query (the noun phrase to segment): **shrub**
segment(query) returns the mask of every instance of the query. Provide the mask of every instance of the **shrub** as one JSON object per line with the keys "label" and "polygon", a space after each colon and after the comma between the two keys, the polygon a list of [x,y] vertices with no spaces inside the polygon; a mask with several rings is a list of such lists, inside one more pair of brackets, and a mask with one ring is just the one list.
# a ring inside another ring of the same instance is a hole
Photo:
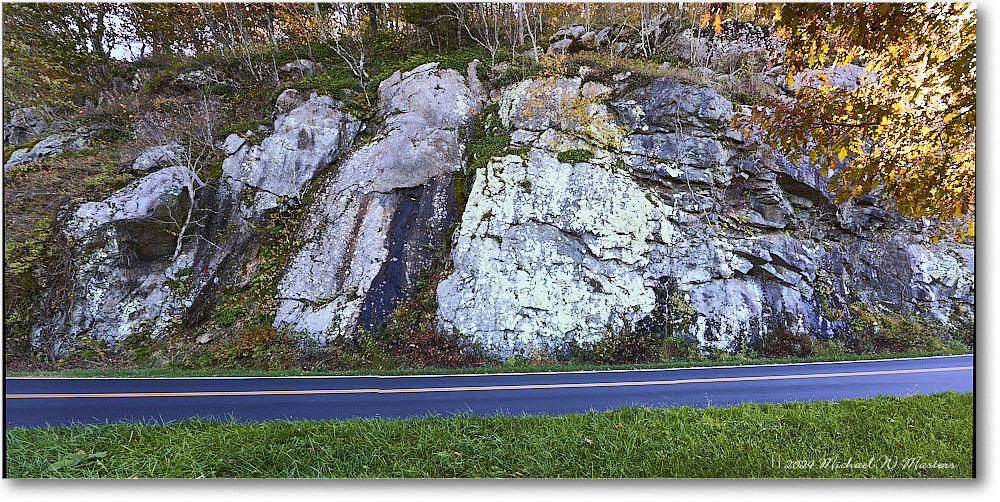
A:
{"label": "shrub", "polygon": [[914,315],[905,316],[898,313],[883,311],[861,303],[856,303],[849,306],[851,331],[853,338],[853,350],[858,353],[887,353],[925,351],[945,350],[944,339],[949,330],[939,322]]}
{"label": "shrub", "polygon": [[617,331],[611,328],[606,329],[603,337],[596,342],[575,343],[571,344],[570,353],[573,358],[597,364],[627,364],[650,363],[660,361],[663,352],[662,339],[633,329],[632,324],[622,316],[623,327]]}
{"label": "shrub", "polygon": [[417,283],[417,289],[408,300],[397,306],[386,322],[384,328],[373,338],[381,343],[388,355],[398,364],[416,368],[431,367],[448,368],[480,366],[489,362],[474,346],[456,334],[450,333],[443,333],[439,330],[436,313],[438,305],[436,293],[438,284],[445,275],[447,250],[442,250],[442,259],[437,262],[434,268],[423,273]]}
{"label": "shrub", "polygon": [[572,164],[590,161],[594,155],[592,151],[587,149],[572,149],[560,152],[557,155],[558,162]]}
{"label": "shrub", "polygon": [[499,116],[499,104],[494,102],[484,108],[474,119],[473,129],[466,147],[469,164],[466,172],[475,172],[478,168],[485,167],[492,158],[500,155],[509,146],[511,138],[503,126]]}
{"label": "shrub", "polygon": [[814,343],[811,355],[818,357],[837,357],[842,356],[848,353],[848,349],[843,341],[838,339],[834,339],[832,340],[819,340]]}
{"label": "shrub", "polygon": [[287,369],[293,367],[299,358],[299,343],[295,338],[284,331],[280,332],[271,326],[258,326],[248,327],[231,345],[219,349],[215,355],[215,360],[222,368],[233,367],[240,367],[248,369],[270,370]]}
{"label": "shrub", "polygon": [[338,68],[306,77],[300,80],[290,87],[301,90],[310,89],[316,89],[321,93],[332,95],[335,99],[341,100],[345,98],[345,89],[356,92],[362,91],[357,79],[345,69]]}
{"label": "shrub", "polygon": [[798,357],[806,357],[813,353],[815,339],[807,333],[798,331],[784,327],[779,326],[774,329],[769,330],[762,338],[758,350],[764,357],[773,358]]}

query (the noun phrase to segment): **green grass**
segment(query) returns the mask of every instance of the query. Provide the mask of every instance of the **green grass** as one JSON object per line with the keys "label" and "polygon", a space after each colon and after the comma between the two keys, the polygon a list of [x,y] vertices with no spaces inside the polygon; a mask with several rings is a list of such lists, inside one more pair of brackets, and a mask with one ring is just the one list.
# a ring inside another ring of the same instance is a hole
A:
{"label": "green grass", "polygon": [[308,421],[241,424],[196,420],[163,425],[120,424],[32,429],[10,428],[6,430],[6,475],[15,478],[56,477],[289,477],[459,477],[608,478],[635,477],[971,477],[973,472],[973,394],[944,393],[929,396],[887,397],[811,403],[754,404],[698,409],[689,406],[663,409],[635,408],[561,416],[462,416],[403,419],[359,419],[344,421]]}
{"label": "green grass", "polygon": [[967,351],[914,352],[887,354],[849,354],[834,356],[816,356],[801,358],[742,358],[676,360],[664,363],[603,365],[576,363],[563,363],[539,365],[523,364],[491,365],[461,368],[432,368],[340,371],[320,369],[309,371],[298,369],[276,370],[218,369],[138,368],[122,369],[87,369],[77,368],[54,371],[27,372],[23,371],[5,371],[5,377],[54,377],[77,378],[153,378],[265,376],[269,377],[315,375],[372,375],[457,374],[550,372],[672,368],[704,366],[724,366],[799,363],[835,361],[847,361],[952,355],[971,353]]}

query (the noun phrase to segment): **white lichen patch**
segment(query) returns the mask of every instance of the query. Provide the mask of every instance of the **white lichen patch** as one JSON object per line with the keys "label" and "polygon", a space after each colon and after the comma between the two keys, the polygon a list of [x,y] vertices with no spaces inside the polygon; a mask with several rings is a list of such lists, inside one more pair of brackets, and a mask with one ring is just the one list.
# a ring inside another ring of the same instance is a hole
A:
{"label": "white lichen patch", "polygon": [[764,295],[759,283],[752,280],[719,280],[696,285],[692,288],[690,296],[691,307],[700,314],[694,330],[699,343],[705,346],[726,349],[732,340],[754,335],[759,336],[763,335]]}
{"label": "white lichen patch", "polygon": [[564,350],[570,342],[584,343],[598,340],[608,328],[620,329],[624,314],[653,311],[655,296],[650,288],[646,288],[638,271],[648,260],[648,227],[655,208],[638,186],[624,177],[589,163],[562,164],[549,151],[531,150],[528,161],[513,155],[494,160],[477,174],[458,234],[453,256],[456,271],[438,286],[439,316],[446,328],[453,328],[477,341],[485,350],[501,358],[534,350]]}

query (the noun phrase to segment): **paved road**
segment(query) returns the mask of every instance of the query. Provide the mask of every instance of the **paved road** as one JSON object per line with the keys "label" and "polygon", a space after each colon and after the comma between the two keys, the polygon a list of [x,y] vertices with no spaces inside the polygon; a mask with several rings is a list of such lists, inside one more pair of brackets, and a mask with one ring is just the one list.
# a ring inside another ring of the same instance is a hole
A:
{"label": "paved road", "polygon": [[341,419],[359,417],[402,417],[469,412],[479,414],[559,414],[611,409],[629,405],[661,407],[684,405],[718,406],[749,402],[775,402],[829,400],[887,395],[927,394],[949,390],[968,392],[973,390],[973,355],[828,363],[622,371],[435,376],[242,378],[112,379],[5,378],[5,426],[36,426],[77,423],[134,422],[162,422],[198,417],[243,421]]}

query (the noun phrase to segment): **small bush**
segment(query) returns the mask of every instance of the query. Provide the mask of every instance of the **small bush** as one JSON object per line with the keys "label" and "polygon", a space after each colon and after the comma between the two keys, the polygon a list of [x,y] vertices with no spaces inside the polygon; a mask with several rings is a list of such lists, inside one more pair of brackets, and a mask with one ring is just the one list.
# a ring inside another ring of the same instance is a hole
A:
{"label": "small bush", "polygon": [[945,350],[944,339],[949,333],[946,327],[935,321],[914,315],[905,316],[894,312],[886,312],[861,303],[857,303],[849,305],[851,333],[854,339],[852,349],[858,353],[887,353],[929,351]]}
{"label": "small bush", "polygon": [[361,92],[362,90],[357,79],[346,70],[337,68],[303,78],[290,87],[301,90],[310,89],[316,89],[321,93],[330,95],[336,99],[343,100],[346,96],[344,90],[349,90],[355,92]]}
{"label": "small bush", "polygon": [[233,344],[222,348],[215,354],[215,360],[222,368],[230,368],[237,367],[249,369],[270,370],[288,369],[294,366],[299,357],[299,342],[284,331],[280,332],[271,326],[251,326],[239,335]]}
{"label": "small bush", "polygon": [[214,136],[216,140],[222,140],[234,133],[239,134],[243,134],[249,131],[256,132],[259,126],[266,126],[271,127],[274,122],[269,119],[249,119],[223,125],[215,131]]}
{"label": "small bush", "polygon": [[680,336],[672,336],[663,341],[661,352],[661,361],[665,362],[673,360],[696,360],[701,358],[701,352],[699,349],[697,341],[690,340]]}
{"label": "small bush", "polygon": [[633,364],[659,362],[663,354],[662,340],[658,337],[643,333],[633,329],[631,323],[623,319],[623,326],[620,330],[607,329],[603,337],[598,341],[593,343],[571,344],[570,350],[571,356],[575,359],[597,364]]}
{"label": "small bush", "polygon": [[590,161],[594,155],[592,151],[587,149],[572,149],[560,152],[557,155],[558,162],[572,164],[586,162]]}
{"label": "small bush", "polygon": [[466,147],[469,164],[466,172],[474,172],[478,169],[486,166],[492,158],[501,155],[510,144],[511,139],[499,118],[499,106],[496,102],[485,107],[475,118],[472,133]]}
{"label": "small bush", "polygon": [[665,63],[671,66],[682,67],[688,66],[680,60],[680,58],[676,54],[659,53],[653,55],[649,60],[658,65],[661,65]]}
{"label": "small bush", "polygon": [[818,357],[839,357],[848,353],[848,349],[842,340],[835,339],[833,340],[820,340],[815,342],[811,355]]}
{"label": "small bush", "polygon": [[806,357],[813,353],[815,339],[807,333],[802,333],[782,327],[770,330],[763,336],[758,350],[764,357],[773,358],[798,357]]}

